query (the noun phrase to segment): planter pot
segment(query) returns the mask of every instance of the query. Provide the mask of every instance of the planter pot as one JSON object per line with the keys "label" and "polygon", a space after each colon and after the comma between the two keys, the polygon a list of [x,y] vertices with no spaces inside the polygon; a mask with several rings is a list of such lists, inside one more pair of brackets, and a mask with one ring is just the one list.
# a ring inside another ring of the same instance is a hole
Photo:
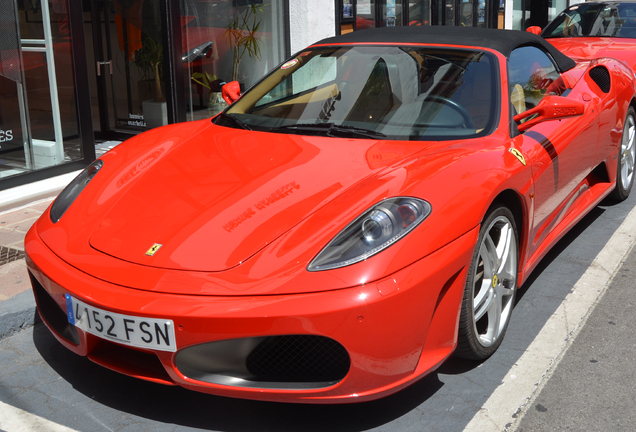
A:
{"label": "planter pot", "polygon": [[227,106],[227,104],[223,98],[220,92],[212,92],[212,90],[209,94],[208,103],[207,105],[209,114],[213,116],[219,113],[224,110]]}
{"label": "planter pot", "polygon": [[[139,109],[143,109],[142,108],[143,101],[149,100],[153,100],[157,99],[156,95],[155,82],[154,80],[143,80],[137,82],[137,91],[138,103]],[[162,88],[165,88],[163,83],[165,82],[161,81]]]}
{"label": "planter pot", "polygon": [[142,102],[143,110],[144,120],[148,129],[153,128],[169,124],[168,123],[167,108],[167,102],[156,102],[152,100],[147,100]]}

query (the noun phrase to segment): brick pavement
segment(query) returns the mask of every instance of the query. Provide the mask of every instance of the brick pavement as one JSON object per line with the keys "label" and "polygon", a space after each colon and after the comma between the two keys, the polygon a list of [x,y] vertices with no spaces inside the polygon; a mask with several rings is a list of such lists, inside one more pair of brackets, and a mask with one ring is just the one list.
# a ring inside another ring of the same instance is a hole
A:
{"label": "brick pavement", "polygon": [[50,204],[54,198],[48,198],[18,208],[5,211],[0,214],[0,302],[5,301],[21,293],[30,289],[28,275],[23,257],[24,245],[24,238],[28,230]]}

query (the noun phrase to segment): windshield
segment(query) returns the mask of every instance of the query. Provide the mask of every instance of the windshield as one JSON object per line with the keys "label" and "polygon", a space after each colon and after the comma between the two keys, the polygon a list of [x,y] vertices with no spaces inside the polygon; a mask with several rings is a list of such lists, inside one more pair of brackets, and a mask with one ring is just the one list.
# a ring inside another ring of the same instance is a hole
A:
{"label": "windshield", "polygon": [[276,69],[237,101],[217,120],[217,124],[261,131],[329,136],[398,140],[447,139],[483,136],[491,131],[495,122],[498,103],[498,75],[497,60],[492,54],[478,51],[423,47],[373,46],[348,46],[308,49]]}
{"label": "windshield", "polygon": [[580,4],[572,6],[563,12],[545,28],[541,35],[545,38],[568,37],[609,37],[636,38],[636,3],[623,3],[610,5],[594,4]]}

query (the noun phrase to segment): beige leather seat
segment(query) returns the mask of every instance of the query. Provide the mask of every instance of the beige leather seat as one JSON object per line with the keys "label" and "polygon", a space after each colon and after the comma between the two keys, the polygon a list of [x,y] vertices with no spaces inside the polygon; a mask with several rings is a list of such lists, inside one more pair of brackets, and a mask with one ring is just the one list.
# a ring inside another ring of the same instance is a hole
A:
{"label": "beige leather seat", "polygon": [[516,84],[513,88],[511,92],[511,101],[518,115],[519,114],[526,111],[525,95],[523,88],[520,84]]}

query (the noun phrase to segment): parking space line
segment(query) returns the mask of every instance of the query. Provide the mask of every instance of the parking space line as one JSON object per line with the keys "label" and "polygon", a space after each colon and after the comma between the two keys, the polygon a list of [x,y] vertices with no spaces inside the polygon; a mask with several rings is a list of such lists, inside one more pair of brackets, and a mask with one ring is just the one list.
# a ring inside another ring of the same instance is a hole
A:
{"label": "parking space line", "polygon": [[634,246],[636,229],[636,210],[632,210],[607,243],[555,312],[548,320],[526,351],[509,370],[500,384],[468,424],[464,430],[468,432],[513,431],[525,412],[547,381],[584,324],[594,307],[599,302],[620,266]]}

